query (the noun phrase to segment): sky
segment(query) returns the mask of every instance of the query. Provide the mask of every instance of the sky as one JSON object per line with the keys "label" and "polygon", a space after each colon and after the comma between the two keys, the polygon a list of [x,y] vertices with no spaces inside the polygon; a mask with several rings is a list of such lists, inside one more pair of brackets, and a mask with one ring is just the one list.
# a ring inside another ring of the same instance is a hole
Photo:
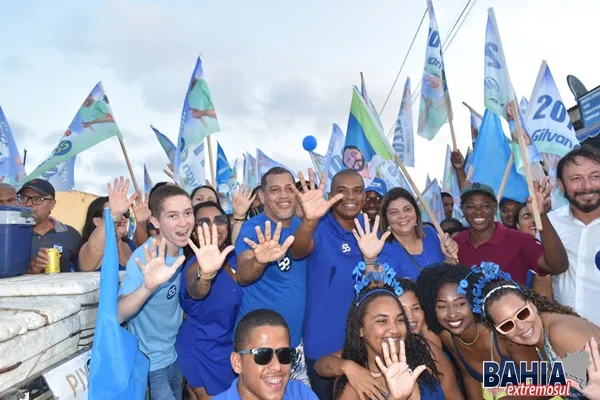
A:
{"label": "sky", "polygon": [[[31,171],[49,156],[90,90],[102,81],[124,139],[139,185],[143,187],[143,163],[147,164],[153,182],[168,180],[162,171],[168,160],[149,127],[151,123],[176,143],[185,93],[198,55],[202,55],[204,69],[222,131],[213,135],[213,151],[218,140],[230,161],[258,147],[270,157],[295,170],[307,170],[311,165],[309,155],[302,147],[302,138],[309,134],[318,138],[317,152],[325,154],[333,122],[346,129],[353,85],[360,85],[360,71],[365,74],[369,95],[380,111],[427,5],[424,0],[307,0],[300,2],[269,0],[172,1],[158,0],[59,1],[45,2],[24,0],[0,3],[0,101],[20,149],[27,148],[27,171]],[[576,76],[590,89],[600,84],[597,74],[598,56],[592,52],[600,4],[593,0],[478,0],[444,57],[458,144],[464,155],[470,143],[469,113],[463,100],[483,114],[484,41],[488,7],[494,8],[510,74],[517,96],[530,96],[542,60],[547,60],[567,109],[576,104],[565,80],[568,73]],[[106,194],[106,183],[115,177],[129,175],[118,141],[112,138],[78,155],[75,172],[75,189],[101,195]],[[446,146],[451,143],[448,123],[431,142],[415,136],[415,168],[407,169],[421,190],[427,174],[441,179]],[[393,93],[381,116],[386,132],[395,124],[405,79],[410,75],[413,89],[422,77],[428,21],[427,17]],[[443,41],[467,0],[434,0],[438,25]],[[413,106],[415,129],[418,108]]]}

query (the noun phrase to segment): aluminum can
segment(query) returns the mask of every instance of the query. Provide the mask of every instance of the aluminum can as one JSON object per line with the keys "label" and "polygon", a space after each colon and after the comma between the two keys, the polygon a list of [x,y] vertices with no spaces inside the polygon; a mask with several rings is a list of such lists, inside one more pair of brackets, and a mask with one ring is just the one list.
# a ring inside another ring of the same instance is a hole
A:
{"label": "aluminum can", "polygon": [[53,274],[60,273],[60,254],[58,250],[59,249],[52,248],[47,250],[47,253],[50,259],[49,263],[46,265],[45,270],[44,269],[45,274]]}

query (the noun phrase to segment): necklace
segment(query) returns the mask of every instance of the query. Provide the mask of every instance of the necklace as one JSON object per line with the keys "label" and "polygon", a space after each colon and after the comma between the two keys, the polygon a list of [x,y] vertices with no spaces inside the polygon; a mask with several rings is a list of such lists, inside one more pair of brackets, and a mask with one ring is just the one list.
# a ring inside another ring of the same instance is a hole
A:
{"label": "necklace", "polygon": [[458,338],[461,343],[466,346],[470,346],[474,344],[478,339],[480,332],[480,326],[478,323],[477,328],[477,333],[475,338],[472,342],[468,343],[464,341],[459,337]]}

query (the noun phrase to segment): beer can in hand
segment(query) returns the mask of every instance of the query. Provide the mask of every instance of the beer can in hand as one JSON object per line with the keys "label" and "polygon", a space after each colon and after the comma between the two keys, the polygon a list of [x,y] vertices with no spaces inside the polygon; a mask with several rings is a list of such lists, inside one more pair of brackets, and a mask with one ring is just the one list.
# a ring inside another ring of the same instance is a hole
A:
{"label": "beer can in hand", "polygon": [[50,260],[48,264],[46,265],[45,270],[44,269],[45,274],[53,274],[60,273],[60,254],[58,250],[59,249],[52,248],[47,250],[47,256],[48,254]]}

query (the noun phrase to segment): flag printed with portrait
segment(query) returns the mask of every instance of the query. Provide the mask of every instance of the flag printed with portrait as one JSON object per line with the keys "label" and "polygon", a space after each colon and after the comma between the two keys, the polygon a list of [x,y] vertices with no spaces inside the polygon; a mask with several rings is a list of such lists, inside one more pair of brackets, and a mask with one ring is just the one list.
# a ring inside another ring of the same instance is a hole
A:
{"label": "flag printed with portrait", "polygon": [[524,96],[523,96],[520,101],[519,106],[520,110],[523,115],[527,115],[527,111],[528,109],[529,103],[526,97]]}
{"label": "flag printed with portrait", "polygon": [[205,184],[204,147],[204,139],[211,134],[220,131],[214,104],[205,78],[202,61],[198,58],[186,94],[183,107],[174,168],[174,177],[186,191],[190,192],[195,188]]}
{"label": "flag printed with portrait", "polygon": [[[439,223],[445,219],[445,215],[442,200],[440,187],[438,183],[437,179],[434,179],[427,188],[423,191],[422,195],[425,201],[429,207],[437,221]],[[421,213],[423,222],[433,222],[426,211],[422,205],[421,207]]]}
{"label": "flag printed with portrait", "polygon": [[410,78],[407,78],[403,91],[403,95],[398,115],[395,126],[392,146],[394,150],[398,155],[400,159],[406,167],[414,167],[414,137],[412,117],[412,110],[411,91]]}
{"label": "flag printed with portrait", "polygon": [[325,156],[319,154],[313,151],[309,152],[309,153],[313,167],[318,176],[322,175],[323,172],[325,168],[326,160]]}
{"label": "flag printed with portrait", "polygon": [[170,163],[174,165],[176,157],[176,147],[167,136],[162,133],[157,129],[154,126],[150,125],[151,128],[155,134],[158,141],[168,158]]}
{"label": "flag printed with portrait", "polygon": [[471,128],[472,144],[474,148],[476,146],[475,145],[479,131],[482,121],[481,117],[474,112],[474,110],[470,110],[470,122]]}
{"label": "flag printed with portrait", "polygon": [[0,106],[0,178],[4,177],[4,182],[14,186],[16,186],[22,181],[26,174],[22,159],[21,157],[12,132],[2,108]]}
{"label": "flag printed with portrait", "polygon": [[442,52],[442,44],[435,16],[433,5],[431,0],[427,0],[427,4],[430,21],[430,25],[427,40],[426,55],[424,71],[421,86],[421,93],[417,134],[422,137],[431,140],[435,137],[441,127],[452,118],[451,110]]}
{"label": "flag printed with portrait", "polygon": [[53,186],[57,192],[69,192],[73,190],[74,186],[74,169],[77,156],[75,156],[61,163],[49,170],[43,173],[39,178],[49,181]]}
{"label": "flag printed with portrait", "polygon": [[59,164],[75,156],[81,152],[105,140],[114,136],[121,137],[121,133],[117,125],[107,96],[104,90],[101,82],[99,82],[88,95],[69,126],[60,140],[58,145],[47,159],[25,178],[26,181],[39,177]]}
{"label": "flag printed with portrait", "polygon": [[334,176],[339,172],[345,168],[343,162],[342,156],[345,143],[345,134],[338,125],[334,123],[332,129],[327,152],[325,156],[325,163],[324,170],[327,174],[327,178],[325,184],[324,193],[326,194],[330,192],[331,182]]}

